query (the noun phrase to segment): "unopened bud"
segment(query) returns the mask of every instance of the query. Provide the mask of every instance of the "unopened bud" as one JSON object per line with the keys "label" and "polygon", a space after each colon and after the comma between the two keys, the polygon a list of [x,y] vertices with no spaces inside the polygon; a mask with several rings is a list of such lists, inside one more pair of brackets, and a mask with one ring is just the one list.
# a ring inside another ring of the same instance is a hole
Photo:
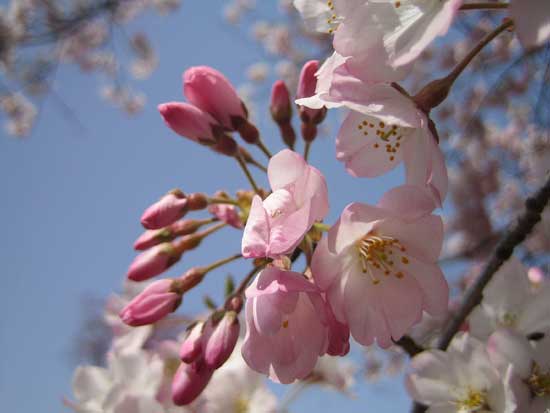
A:
{"label": "unopened bud", "polygon": [[213,204],[208,207],[208,211],[220,220],[235,228],[240,229],[244,226],[236,206],[231,204]]}
{"label": "unopened bud", "polygon": [[172,384],[172,399],[174,403],[179,406],[190,404],[192,402],[199,396],[206,387],[210,380],[214,370],[207,367],[201,359],[191,364],[182,363],[175,374]]}
{"label": "unopened bud", "polygon": [[196,360],[202,353],[202,346],[204,323],[202,322],[196,322],[190,329],[180,348],[179,355],[180,359],[185,363],[190,363]]}
{"label": "unopened bud", "polygon": [[286,85],[282,80],[277,80],[273,85],[271,93],[270,111],[273,119],[276,123],[280,125],[289,123],[291,119],[292,113],[290,98],[290,94]]}
{"label": "unopened bud", "polygon": [[124,323],[133,326],[140,326],[154,323],[162,319],[175,310],[181,303],[181,294],[172,291],[171,287],[174,280],[166,279],[154,282],[138,295],[127,305],[123,309],[120,313],[120,317]]}
{"label": "unopened bud", "polygon": [[453,84],[453,79],[445,76],[444,78],[433,80],[421,89],[413,98],[413,100],[418,108],[422,110],[425,114],[429,114],[431,110],[436,107],[444,101],[448,95]]}
{"label": "unopened bud", "polygon": [[240,327],[237,315],[237,313],[233,311],[227,311],[219,323],[215,327],[212,333],[207,339],[204,352],[204,359],[206,366],[215,369],[220,367],[227,361],[234,349],[239,335]]}
{"label": "unopened bud", "polygon": [[237,296],[232,297],[226,305],[226,309],[229,310],[236,312],[238,315],[242,309],[243,303],[243,299],[241,295],[237,295]]}
{"label": "unopened bud", "polygon": [[188,235],[197,231],[204,222],[205,221],[197,220],[188,219],[184,220],[178,221],[164,228],[157,230],[147,230],[134,242],[134,249],[139,250],[145,250],[161,243],[174,240],[177,236]]}
{"label": "unopened bud", "polygon": [[181,253],[197,248],[201,244],[203,237],[201,234],[193,234],[184,237],[180,240],[175,242],[176,246],[175,247],[177,251]]}
{"label": "unopened bud", "polygon": [[208,66],[191,67],[183,73],[184,89],[184,93],[189,102],[211,115],[222,124],[225,128],[233,130],[232,117],[247,119],[247,113],[234,87],[224,75],[218,71]]}
{"label": "unopened bud", "polygon": [[141,222],[144,227],[148,229],[159,229],[167,226],[184,216],[188,209],[187,205],[188,201],[186,197],[181,190],[176,189],[169,192],[158,201],[146,209],[141,218]]}
{"label": "unopened bud", "polygon": [[217,142],[216,130],[220,128],[218,121],[209,114],[191,104],[179,102],[170,102],[158,106],[158,110],[167,126],[171,128],[173,131],[182,136],[204,145],[211,145]]}
{"label": "unopened bud", "polygon": [[140,254],[134,259],[129,268],[127,274],[128,278],[134,281],[142,281],[153,277],[162,273],[180,259],[181,255],[174,247],[171,243],[166,242],[155,246],[148,250]]}
{"label": "unopened bud", "polygon": [[188,202],[188,208],[192,211],[205,209],[208,205],[208,199],[206,195],[207,194],[199,193],[192,193],[194,194],[190,194],[187,198]]}

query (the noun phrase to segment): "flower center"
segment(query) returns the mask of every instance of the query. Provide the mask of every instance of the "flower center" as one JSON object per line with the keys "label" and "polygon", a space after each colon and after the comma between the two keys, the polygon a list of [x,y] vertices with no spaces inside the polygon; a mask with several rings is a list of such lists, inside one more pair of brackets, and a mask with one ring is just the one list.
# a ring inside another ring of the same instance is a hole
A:
{"label": "flower center", "polygon": [[481,391],[476,391],[472,389],[469,389],[466,398],[463,399],[457,402],[457,413],[467,413],[476,412],[487,407],[486,397],[486,393]]}
{"label": "flower center", "polygon": [[550,396],[550,370],[543,371],[541,367],[536,363],[534,363],[531,374],[526,381],[530,389],[533,394],[539,397]]}
{"label": "flower center", "polygon": [[517,314],[506,312],[500,317],[499,324],[503,327],[509,328],[512,327],[516,326],[518,317]]}
{"label": "flower center", "polygon": [[339,24],[339,18],[335,13],[335,9],[333,0],[328,0],[327,3],[328,8],[330,9],[330,13],[327,22],[329,26],[328,32],[329,34],[333,34],[337,29]]}
{"label": "flower center", "polygon": [[376,124],[367,120],[364,120],[357,125],[358,130],[362,132],[364,136],[368,136],[371,134],[376,135],[379,141],[375,141],[372,148],[377,149],[383,147],[388,155],[390,161],[394,161],[395,156],[401,145],[401,141],[403,138],[403,133],[402,129],[396,125],[388,125],[381,121]]}
{"label": "flower center", "polygon": [[404,273],[396,268],[396,262],[407,265],[409,261],[408,257],[403,253],[407,250],[400,243],[398,239],[391,237],[373,234],[371,233],[358,240],[356,244],[363,273],[368,274],[374,285],[378,285],[381,281],[377,274],[381,273],[385,276],[389,276],[393,273],[396,278],[400,279],[404,277]]}
{"label": "flower center", "polygon": [[236,413],[245,413],[249,412],[249,401],[242,397],[237,398],[234,403],[234,408],[233,412]]}

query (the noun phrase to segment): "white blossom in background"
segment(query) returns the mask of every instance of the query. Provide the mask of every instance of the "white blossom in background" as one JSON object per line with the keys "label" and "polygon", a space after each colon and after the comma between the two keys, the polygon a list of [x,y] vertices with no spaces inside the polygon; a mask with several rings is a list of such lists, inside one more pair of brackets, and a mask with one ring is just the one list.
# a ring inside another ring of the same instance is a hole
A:
{"label": "white blossom in background", "polygon": [[79,366],[74,373],[73,382],[73,392],[76,402],[67,402],[77,413],[163,413],[163,409],[156,397],[161,382],[164,365],[158,357],[141,350],[126,354],[111,353],[108,358],[108,364],[106,368],[91,366]]}
{"label": "white blossom in background", "polygon": [[506,379],[500,376],[498,371],[490,362],[484,343],[466,334],[460,334],[455,337],[446,352],[439,350],[430,350],[422,352],[413,358],[411,362],[411,371],[406,378],[406,387],[411,397],[418,402],[429,406],[428,413],[471,413],[475,412],[494,413],[511,413],[516,412],[516,403],[510,391],[505,388]]}
{"label": "white blossom in background", "polygon": [[487,339],[493,332],[502,327],[511,329],[526,336],[535,333],[547,332],[550,328],[550,285],[545,285],[533,292],[526,268],[513,256],[499,269],[484,290],[482,302],[472,312],[469,318],[470,333],[480,339]]}
{"label": "white blossom in background", "polygon": [[356,369],[352,363],[345,358],[325,355],[319,358],[310,376],[304,380],[314,383],[322,385],[345,394],[350,394],[351,388],[355,382],[354,376]]}

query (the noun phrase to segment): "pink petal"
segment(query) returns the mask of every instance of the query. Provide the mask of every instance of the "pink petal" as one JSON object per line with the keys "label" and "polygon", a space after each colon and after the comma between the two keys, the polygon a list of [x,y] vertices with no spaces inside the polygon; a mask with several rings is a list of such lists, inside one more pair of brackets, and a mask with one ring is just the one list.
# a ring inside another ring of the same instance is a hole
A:
{"label": "pink petal", "polygon": [[288,149],[284,149],[271,158],[268,165],[268,177],[272,190],[282,189],[296,181],[305,171],[304,171],[307,165],[302,156],[295,152]]}
{"label": "pink petal", "polygon": [[436,207],[433,199],[424,187],[420,187],[411,185],[403,185],[391,189],[384,194],[376,206],[393,212],[402,219],[413,220],[431,213]]}
{"label": "pink petal", "polygon": [[340,263],[337,256],[329,251],[327,243],[328,243],[327,237],[323,237],[317,246],[313,255],[311,267],[313,276],[315,283],[321,290],[326,291],[336,279],[338,279],[340,267]]}
{"label": "pink petal", "polygon": [[242,253],[243,257],[247,258],[266,257],[269,243],[269,220],[266,212],[263,206],[261,197],[255,195],[252,201],[248,219],[243,233],[242,244]]}
{"label": "pink petal", "polygon": [[409,255],[409,263],[400,267],[404,274],[413,276],[418,284],[422,292],[423,307],[426,312],[433,316],[442,316],[446,314],[448,310],[449,294],[449,289],[448,284],[441,270],[437,264],[425,263]]}

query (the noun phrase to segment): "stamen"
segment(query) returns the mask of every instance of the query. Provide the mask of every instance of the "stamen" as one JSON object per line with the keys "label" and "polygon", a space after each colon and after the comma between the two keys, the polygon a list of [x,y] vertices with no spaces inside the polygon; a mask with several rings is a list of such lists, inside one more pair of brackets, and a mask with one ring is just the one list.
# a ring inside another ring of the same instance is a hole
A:
{"label": "stamen", "polygon": [[398,279],[404,278],[404,273],[401,271],[395,271],[394,266],[395,262],[393,258],[395,252],[402,263],[408,263],[409,259],[401,253],[403,248],[398,239],[391,237],[371,233],[358,240],[356,245],[358,250],[359,258],[362,271],[370,277],[374,285],[380,284],[380,278],[376,277],[375,273],[378,269],[386,278],[392,274]]}

